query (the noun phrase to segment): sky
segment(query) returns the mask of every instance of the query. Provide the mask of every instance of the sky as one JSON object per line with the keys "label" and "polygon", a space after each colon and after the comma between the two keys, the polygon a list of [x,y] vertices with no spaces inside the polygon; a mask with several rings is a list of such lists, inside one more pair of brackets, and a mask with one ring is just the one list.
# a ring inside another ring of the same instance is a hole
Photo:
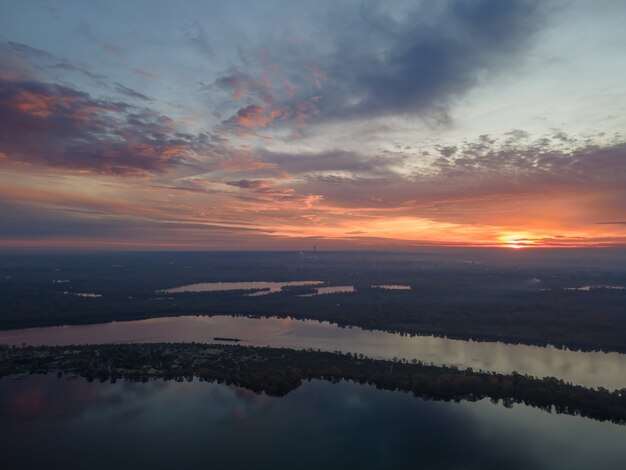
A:
{"label": "sky", "polygon": [[626,246],[626,4],[623,0],[573,1],[558,0],[324,1],[27,1],[0,0],[0,248],[239,249],[372,249],[425,246],[572,247]]}

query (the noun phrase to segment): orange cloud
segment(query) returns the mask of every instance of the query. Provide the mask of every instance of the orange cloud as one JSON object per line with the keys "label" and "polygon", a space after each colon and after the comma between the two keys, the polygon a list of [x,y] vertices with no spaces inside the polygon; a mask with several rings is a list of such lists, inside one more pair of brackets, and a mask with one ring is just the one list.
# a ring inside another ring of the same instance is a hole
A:
{"label": "orange cloud", "polygon": [[[61,96],[43,93],[33,90],[22,89],[5,101],[5,105],[12,108],[16,111],[22,113],[41,118],[46,118],[60,109],[71,109],[75,103],[79,102],[79,97],[75,95],[61,95]],[[87,113],[85,109],[85,112],[81,113],[81,117],[85,117]],[[94,107],[90,107],[90,111],[93,111]]]}
{"label": "orange cloud", "polygon": [[241,126],[249,128],[265,127],[273,120],[271,116],[267,115],[264,108],[256,105],[250,105],[238,111],[235,117],[237,123]]}
{"label": "orange cloud", "polygon": [[174,121],[156,112],[137,108],[122,102],[93,99],[87,94],[67,87],[35,81],[20,81],[16,82],[0,81],[0,152],[12,161],[82,172],[88,171],[124,175],[147,175],[157,173],[191,159],[196,152],[209,146],[206,139],[188,134],[178,134]]}

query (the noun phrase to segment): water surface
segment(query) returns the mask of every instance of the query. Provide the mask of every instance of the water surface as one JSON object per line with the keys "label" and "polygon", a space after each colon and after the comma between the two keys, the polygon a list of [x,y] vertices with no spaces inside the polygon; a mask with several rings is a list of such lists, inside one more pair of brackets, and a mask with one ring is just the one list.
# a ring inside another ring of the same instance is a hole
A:
{"label": "water surface", "polygon": [[564,288],[564,290],[577,291],[589,291],[597,289],[619,290],[623,290],[626,289],[626,287],[624,286],[610,285],[585,285],[587,286],[577,287]]}
{"label": "water surface", "polygon": [[299,297],[310,297],[318,295],[332,294],[345,293],[352,293],[356,292],[354,286],[350,285],[341,285],[339,286],[327,286],[315,288],[315,292],[312,293],[299,295]]}
{"label": "water surface", "polygon": [[372,285],[372,288],[376,288],[388,290],[411,290],[411,289],[410,285],[390,284],[382,284],[380,285]]}
{"label": "water surface", "polygon": [[258,292],[247,294],[251,296],[258,295],[264,295],[279,292],[285,287],[289,287],[310,286],[322,284],[322,281],[299,281],[279,282],[257,281],[251,282],[211,282],[191,284],[157,291],[157,293],[168,293],[170,294],[188,292],[214,292],[238,290],[257,290]]}
{"label": "water surface", "polygon": [[50,327],[0,331],[0,344],[19,345],[23,343],[34,345],[96,344],[118,342],[196,342],[213,343],[215,337],[240,338],[243,345],[283,347],[298,349],[316,349],[357,353],[376,358],[399,358],[414,359],[429,363],[505,373],[517,372],[539,377],[551,376],[582,385],[613,389],[626,388],[626,355],[617,353],[571,351],[559,348],[459,340],[428,336],[412,336],[365,330],[357,327],[342,328],[332,323],[276,317],[262,319],[226,316],[182,316],[89,325]]}
{"label": "water surface", "polygon": [[241,388],[206,382],[90,383],[82,379],[67,380],[49,376],[34,376],[20,381],[0,379],[0,468],[15,470],[25,468],[74,468],[95,470],[116,468],[185,469],[223,468],[320,469],[324,468],[391,469],[543,470],[626,469],[626,427],[571,416],[551,414],[521,404],[509,409],[487,401],[454,403],[426,401],[401,392],[380,391],[372,387],[343,382],[336,384],[314,380],[281,398],[258,395]]}

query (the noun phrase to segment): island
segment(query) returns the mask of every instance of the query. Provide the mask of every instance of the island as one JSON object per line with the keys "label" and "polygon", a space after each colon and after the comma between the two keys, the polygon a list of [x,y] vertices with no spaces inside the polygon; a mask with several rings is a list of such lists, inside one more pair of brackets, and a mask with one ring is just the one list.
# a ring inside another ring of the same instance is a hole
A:
{"label": "island", "polygon": [[299,387],[305,380],[348,381],[370,385],[380,389],[405,392],[424,399],[452,401],[489,399],[508,407],[518,403],[540,408],[548,412],[562,413],[621,424],[626,423],[626,389],[613,391],[602,388],[589,388],[572,384],[553,378],[536,378],[515,373],[508,375],[450,367],[434,366],[417,361],[372,359],[356,354],[221,344],[177,343],[154,343],[150,344],[116,344],[48,347],[0,347],[0,376],[3,380],[22,379],[31,374],[55,374],[59,377],[82,377],[89,381],[114,382],[118,380],[140,381],[159,380],[191,381],[196,378],[202,381],[214,381],[245,388],[256,392],[280,397]]}

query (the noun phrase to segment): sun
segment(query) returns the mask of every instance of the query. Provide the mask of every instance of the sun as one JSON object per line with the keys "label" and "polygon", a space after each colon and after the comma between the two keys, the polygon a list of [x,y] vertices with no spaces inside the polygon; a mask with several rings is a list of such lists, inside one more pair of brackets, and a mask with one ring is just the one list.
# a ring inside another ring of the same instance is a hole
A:
{"label": "sun", "polygon": [[501,245],[508,248],[517,249],[521,249],[529,247],[536,246],[538,238],[527,232],[507,232],[500,235],[498,239]]}

